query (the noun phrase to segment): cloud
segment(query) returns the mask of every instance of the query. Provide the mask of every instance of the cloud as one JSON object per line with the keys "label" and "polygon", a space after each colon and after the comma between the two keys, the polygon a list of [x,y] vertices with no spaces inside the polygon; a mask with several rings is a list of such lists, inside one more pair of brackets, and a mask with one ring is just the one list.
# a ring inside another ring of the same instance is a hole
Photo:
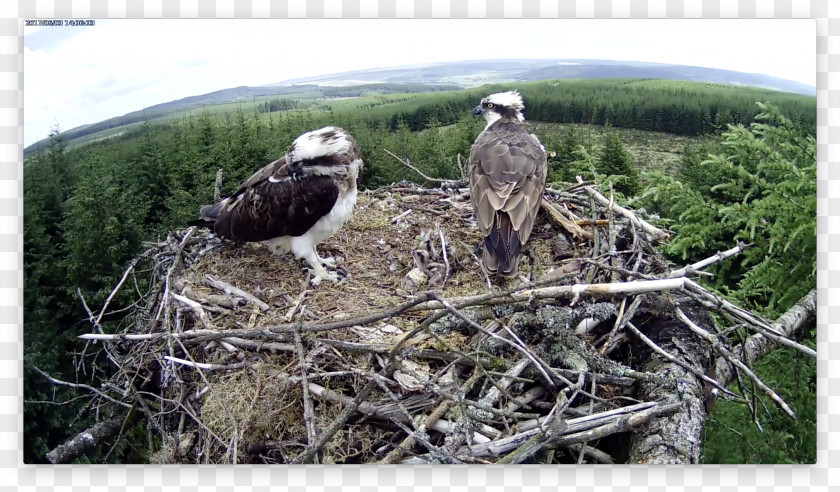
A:
{"label": "cloud", "polygon": [[815,85],[815,30],[813,20],[575,20],[546,19],[530,20],[424,19],[392,20],[378,19],[249,19],[245,20],[197,19],[110,19],[66,35],[68,28],[26,30],[24,43],[25,141],[27,145],[46,136],[56,119],[65,130],[169,101],[241,85],[264,85],[287,79],[344,71],[442,61],[500,58],[585,58],[645,61],[694,65],[768,74]]}

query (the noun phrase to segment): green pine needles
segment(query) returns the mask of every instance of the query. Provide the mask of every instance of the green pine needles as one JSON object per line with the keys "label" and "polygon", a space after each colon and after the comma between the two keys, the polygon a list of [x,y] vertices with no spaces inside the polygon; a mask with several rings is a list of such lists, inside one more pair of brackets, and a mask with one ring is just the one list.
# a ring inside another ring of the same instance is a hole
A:
{"label": "green pine needles", "polygon": [[651,184],[644,196],[644,203],[671,220],[668,225],[677,232],[668,249],[669,253],[685,260],[699,258],[711,250],[728,248],[737,240],[756,244],[737,260],[721,265],[714,285],[746,306],[773,317],[781,313],[812,288],[816,281],[816,142],[813,135],[784,116],[776,106],[758,103],[761,112],[749,127],[728,125],[728,130],[722,133],[720,144],[702,149],[709,153],[701,160],[697,154],[687,156],[678,180],[656,172],[648,175]]}

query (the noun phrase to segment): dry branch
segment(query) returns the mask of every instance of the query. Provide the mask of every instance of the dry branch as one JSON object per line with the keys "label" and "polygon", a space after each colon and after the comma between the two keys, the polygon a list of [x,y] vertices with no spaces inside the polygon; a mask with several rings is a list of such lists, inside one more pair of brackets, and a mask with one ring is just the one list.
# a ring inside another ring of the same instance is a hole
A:
{"label": "dry branch", "polygon": [[[47,460],[53,464],[65,464],[70,463],[77,459],[87,452],[94,449],[103,442],[118,434],[124,426],[127,419],[126,415],[118,415],[107,420],[101,421],[70,439],[63,444],[58,446],[46,454]],[[130,411],[128,417],[131,421],[136,420],[139,413]]]}
{"label": "dry branch", "polygon": [[655,244],[667,240],[669,234],[662,230],[637,217],[634,213],[629,210],[614,203],[606,198],[591,186],[585,186],[582,188],[600,204],[608,207],[613,211],[627,218],[636,226],[643,230],[647,234],[647,238],[650,242]]}
{"label": "dry branch", "polygon": [[727,349],[722,344],[719,340],[707,331],[701,328],[689,318],[685,314],[681,309],[677,308],[676,313],[679,319],[685,323],[688,328],[700,337],[710,343],[715,350],[725,359],[737,367],[783,410],[792,418],[796,419],[795,414],[781,397],[763,383],[749,368]]}
{"label": "dry branch", "polygon": [[[354,274],[338,285],[309,290],[296,265],[268,254],[260,244],[231,248],[204,231],[174,232],[150,255],[152,292],[142,297],[122,333],[105,333],[96,316],[90,314],[94,332],[79,338],[106,341],[119,348],[121,364],[101,389],[83,385],[101,409],[136,408],[178,451],[164,462],[328,463],[349,461],[394,463],[421,459],[449,463],[493,463],[506,454],[510,462],[613,462],[597,439],[618,432],[646,433],[687,413],[702,414],[702,402],[677,408],[677,388],[689,382],[702,396],[702,381],[734,401],[745,401],[724,390],[727,384],[758,358],[780,345],[809,353],[791,338],[813,319],[815,294],[774,323],[719,298],[686,277],[749,246],[743,244],[672,272],[651,246],[668,235],[600,194],[588,182],[566,190],[548,190],[530,242],[532,273],[541,280],[494,286],[482,268],[468,191],[445,179],[448,189],[428,190],[406,182],[360,194],[358,207],[346,228],[322,246]],[[680,304],[689,315],[717,310],[740,327],[756,331],[741,348],[725,349],[726,333],[713,334],[704,323],[701,338],[677,339],[654,337],[657,319],[664,317],[690,335],[673,315]],[[399,283],[414,262],[418,239],[436,271],[435,284],[412,296]],[[668,375],[639,365],[626,354],[639,354],[639,346],[668,366]],[[722,351],[715,373],[703,374],[697,349]],[[134,272],[133,262],[109,297],[113,298]],[[631,460],[646,461],[645,452],[632,449]],[[435,209],[455,220],[440,221]],[[575,331],[587,319],[587,329]]]}
{"label": "dry branch", "polygon": [[[791,337],[803,331],[815,322],[817,310],[817,296],[816,289],[813,289],[774,322],[775,328],[786,337]],[[738,360],[744,360],[750,366],[777,348],[779,347],[769,339],[761,334],[756,334],[749,337],[745,343],[733,349],[733,353]],[[735,379],[735,371],[731,363],[724,358],[718,358],[715,369],[715,378],[726,386]]]}
{"label": "dry branch", "polygon": [[213,276],[208,274],[209,275],[205,275],[205,284],[226,293],[227,294],[243,298],[257,306],[262,311],[269,311],[269,305],[260,300],[251,294],[218,279]]}

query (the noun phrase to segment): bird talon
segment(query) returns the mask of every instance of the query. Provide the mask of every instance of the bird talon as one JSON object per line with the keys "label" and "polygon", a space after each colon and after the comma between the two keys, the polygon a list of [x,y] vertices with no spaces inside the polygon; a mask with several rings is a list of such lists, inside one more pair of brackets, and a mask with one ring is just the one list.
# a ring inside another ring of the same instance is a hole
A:
{"label": "bird talon", "polygon": [[310,284],[314,287],[318,287],[323,280],[328,280],[334,283],[338,283],[340,279],[338,275],[334,273],[328,272],[319,273],[309,270],[310,274],[312,274],[312,278],[310,280]]}

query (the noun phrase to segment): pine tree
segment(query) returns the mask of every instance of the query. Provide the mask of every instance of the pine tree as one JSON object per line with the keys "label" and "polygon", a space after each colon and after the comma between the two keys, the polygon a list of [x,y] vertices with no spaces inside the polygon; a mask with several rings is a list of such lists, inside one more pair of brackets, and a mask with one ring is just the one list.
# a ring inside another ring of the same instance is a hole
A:
{"label": "pine tree", "polygon": [[747,126],[730,124],[722,136],[722,146],[700,163],[698,172],[682,174],[693,178],[684,182],[657,174],[650,175],[652,183],[643,200],[646,205],[675,221],[669,226],[677,232],[667,249],[671,254],[686,261],[698,260],[710,250],[730,248],[738,240],[756,244],[737,259],[719,266],[715,286],[729,293],[741,304],[763,312],[769,317],[776,317],[815,285],[816,273],[816,145],[814,136],[785,117],[775,105],[759,104],[758,122]]}
{"label": "pine tree", "polygon": [[599,173],[605,175],[616,191],[620,192],[626,196],[635,196],[641,189],[638,172],[617,133],[610,133],[604,139],[603,146],[597,155],[596,160],[597,164],[596,168]]}

